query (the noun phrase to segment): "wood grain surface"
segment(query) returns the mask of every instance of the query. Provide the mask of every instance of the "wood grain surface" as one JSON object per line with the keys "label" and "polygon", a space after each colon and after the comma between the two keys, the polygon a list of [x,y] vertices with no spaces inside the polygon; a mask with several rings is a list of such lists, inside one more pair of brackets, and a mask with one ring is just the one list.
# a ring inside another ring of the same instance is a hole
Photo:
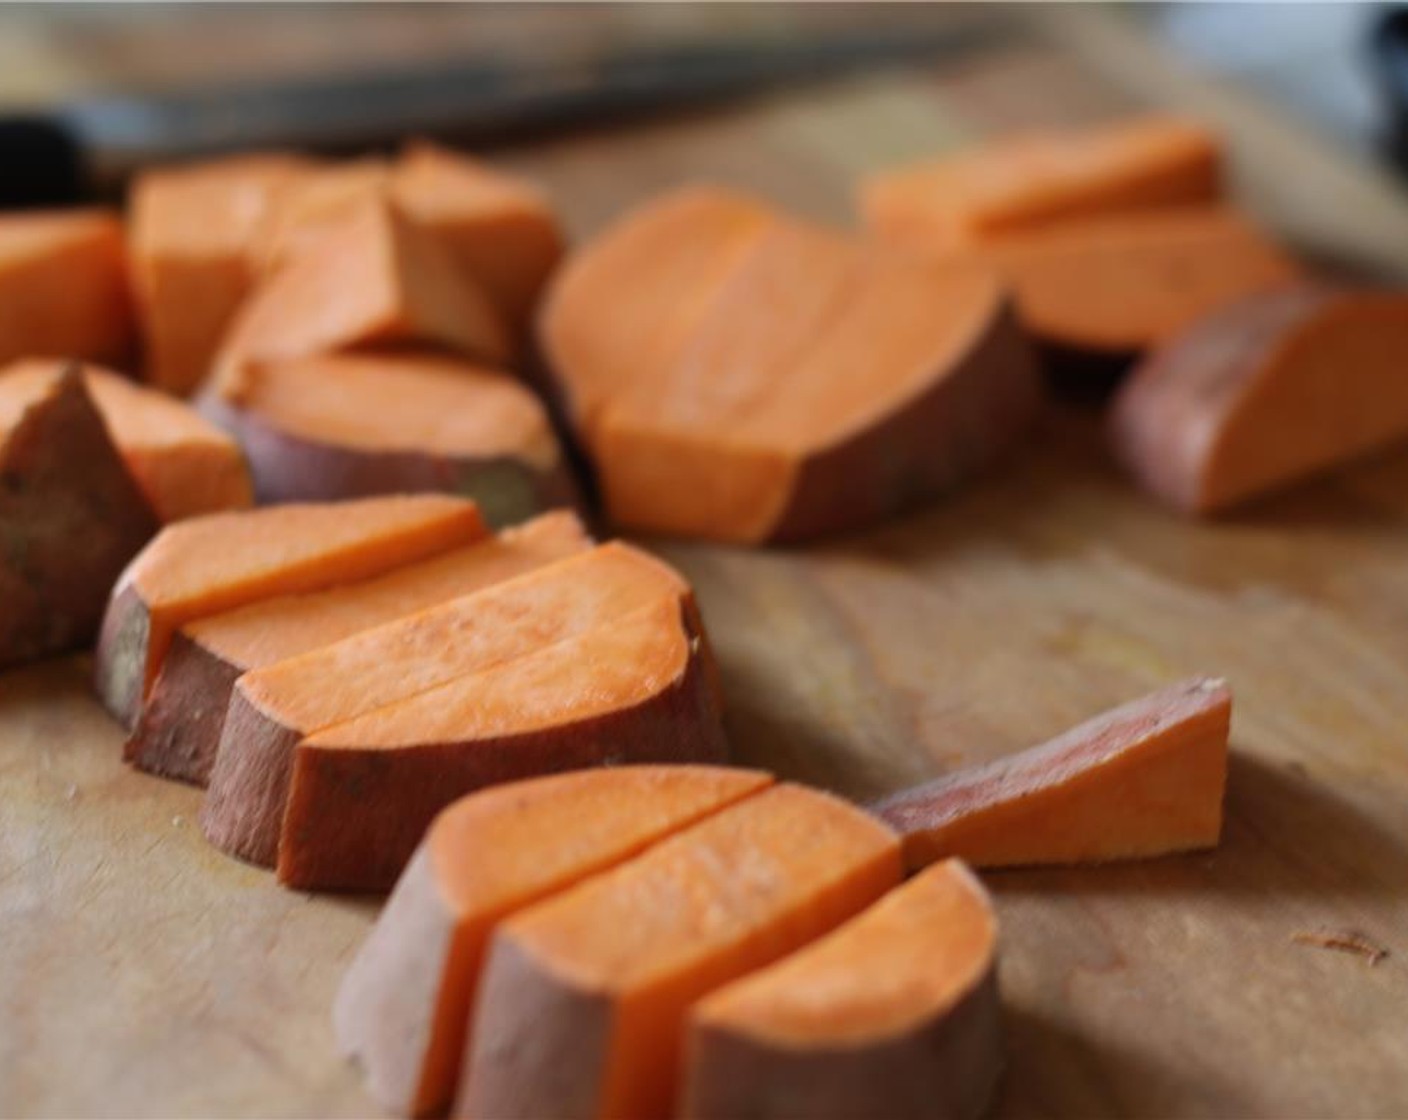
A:
{"label": "wood grain surface", "polygon": [[[756,552],[660,543],[695,582],[722,663],[736,758],[861,798],[1038,741],[1107,706],[1195,670],[1227,675],[1236,692],[1226,838],[1216,853],[1104,868],[990,874],[1003,925],[1009,1063],[998,1116],[1386,1117],[1408,1115],[1408,451],[1390,455],[1215,524],[1188,524],[1136,494],[1106,460],[1095,415],[1062,410],[1007,468],[951,500],[874,532],[803,551]],[[299,896],[205,846],[194,823],[199,793],[132,772],[120,762],[120,734],[88,697],[81,658],[0,678],[0,1115],[366,1115],[374,1109],[333,1047],[327,1013],[338,978],[376,911],[376,900]],[[689,178],[748,186],[822,219],[847,221],[850,180],[866,168],[1026,123],[1097,118],[1149,103],[1183,105],[1229,128],[1249,198],[1296,241],[1388,270],[1408,265],[1408,209],[1390,186],[1265,111],[1177,67],[1121,25],[1077,9],[1034,17],[1033,39],[937,74],[850,83],[666,125],[582,137],[515,153],[510,162],[549,184],[577,234],[589,232],[627,203]],[[1380,963],[1311,941],[1350,930],[1389,951]]]}

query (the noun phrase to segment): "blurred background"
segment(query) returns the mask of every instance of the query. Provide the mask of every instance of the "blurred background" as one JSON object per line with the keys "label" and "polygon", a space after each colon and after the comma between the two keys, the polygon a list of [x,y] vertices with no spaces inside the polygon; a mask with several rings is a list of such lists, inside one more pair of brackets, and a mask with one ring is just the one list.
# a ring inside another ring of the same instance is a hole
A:
{"label": "blurred background", "polygon": [[1401,118],[1408,103],[1408,26],[1399,12],[1380,4],[1135,3],[1110,5],[667,4],[605,5],[501,4],[231,5],[205,4],[16,4],[0,8],[0,162],[6,203],[55,199],[64,192],[110,190],[133,165],[232,147],[295,145],[344,150],[380,145],[407,131],[438,133],[483,147],[517,144],[555,132],[611,123],[629,115],[691,110],[719,101],[898,68],[948,72],[1059,20],[1077,18],[1118,25],[1118,34],[1139,36],[1213,80],[1229,82],[1272,103],[1360,159],[1404,166]]}

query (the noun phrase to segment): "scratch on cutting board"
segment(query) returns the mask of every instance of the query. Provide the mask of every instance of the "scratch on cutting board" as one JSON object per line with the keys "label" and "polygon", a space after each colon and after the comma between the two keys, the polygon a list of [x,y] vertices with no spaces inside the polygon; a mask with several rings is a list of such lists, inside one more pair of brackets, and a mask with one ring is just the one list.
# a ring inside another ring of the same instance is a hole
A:
{"label": "scratch on cutting board", "polygon": [[1313,931],[1301,931],[1293,934],[1292,939],[1295,943],[1357,955],[1366,961],[1371,968],[1389,956],[1388,949],[1362,933],[1353,929],[1335,930],[1322,929]]}

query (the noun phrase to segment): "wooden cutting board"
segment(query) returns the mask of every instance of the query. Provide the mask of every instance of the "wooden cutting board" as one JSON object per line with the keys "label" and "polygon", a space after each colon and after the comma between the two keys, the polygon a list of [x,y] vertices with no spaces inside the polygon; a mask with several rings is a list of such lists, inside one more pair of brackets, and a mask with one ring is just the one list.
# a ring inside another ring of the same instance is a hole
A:
{"label": "wooden cutting board", "polygon": [[[1003,926],[1009,1064],[999,1116],[1383,1116],[1408,1114],[1408,452],[1385,457],[1216,525],[1184,523],[1134,493],[1105,459],[1094,414],[1057,413],[1027,451],[979,487],[883,529],[804,551],[756,552],[664,544],[661,549],[695,580],[722,664],[737,759],[861,797],[1038,741],[1107,706],[1196,670],[1227,675],[1237,691],[1226,836],[1217,853],[1105,868],[990,874]],[[199,792],[132,772],[120,762],[120,734],[88,697],[86,660],[0,676],[0,1115],[366,1115],[374,1109],[333,1047],[327,1013],[337,980],[376,912],[376,900],[300,896],[206,847],[195,824]],[[839,86],[666,125],[580,138],[514,154],[512,162],[552,186],[577,234],[588,232],[628,202],[690,177],[754,188],[821,218],[846,221],[851,178],[867,168],[1019,124],[1090,119],[1153,103],[1194,109],[1229,129],[1250,200],[1284,231],[1317,250],[1387,267],[1408,265],[1408,210],[1391,186],[1261,109],[1177,68],[1117,22],[1074,8],[1036,17],[1037,37],[941,73]],[[1390,951],[1382,963],[1302,942],[1303,935],[1353,931]]]}

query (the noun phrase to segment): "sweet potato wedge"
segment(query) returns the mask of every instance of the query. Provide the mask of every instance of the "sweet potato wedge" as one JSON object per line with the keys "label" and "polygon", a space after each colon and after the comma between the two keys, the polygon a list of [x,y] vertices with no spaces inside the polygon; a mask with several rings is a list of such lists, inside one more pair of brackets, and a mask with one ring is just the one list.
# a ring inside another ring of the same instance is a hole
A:
{"label": "sweet potato wedge", "polygon": [[333,1016],[341,1049],[359,1058],[374,1096],[387,1109],[399,1115],[422,1116],[445,1112],[454,1093],[481,969],[492,931],[507,916],[634,856],[660,840],[763,789],[773,780],[763,772],[703,766],[617,766],[539,778],[488,789],[457,801],[436,818],[396,886],[383,913],[340,985]]}
{"label": "sweet potato wedge", "polygon": [[625,385],[673,367],[692,335],[695,325],[721,291],[736,265],[772,219],[766,207],[748,197],[713,188],[684,189],[625,215],[605,234],[571,257],[550,285],[539,331],[567,411],[585,433],[589,433],[601,408]]}
{"label": "sweet potato wedge", "polygon": [[1198,676],[1103,714],[1038,747],[901,792],[874,805],[875,811],[904,835],[906,859],[913,868],[953,855],[981,867],[1094,862],[1139,858],[1216,846],[1220,834],[1232,694],[1224,681]]}
{"label": "sweet potato wedge", "polygon": [[613,1117],[617,1120],[668,1115],[676,1097],[686,1013],[692,1003],[735,978],[771,963],[851,917],[899,882],[902,866],[896,837],[877,821],[827,794],[784,784],[762,791],[651,848],[639,857],[507,919],[492,937],[455,1112],[463,1116]]}
{"label": "sweet potato wedge", "polygon": [[50,356],[119,364],[128,360],[134,341],[134,321],[127,276],[122,225],[116,216],[100,209],[0,215],[0,364],[31,356]]}
{"label": "sweet potato wedge", "polygon": [[997,925],[988,896],[974,875],[958,860],[948,860],[929,868],[829,934],[782,960],[710,994],[690,1011],[685,1082],[679,1115],[687,1120],[745,1116],[759,1120],[863,1120],[879,1116],[891,1120],[976,1120],[990,1099],[1002,1065],[1000,1012],[996,973]]}
{"label": "sweet potato wedge", "polygon": [[[712,669],[694,613],[672,596],[559,642],[313,734],[297,746],[279,845],[277,871],[281,883],[297,889],[386,890],[394,883],[433,817],[457,797],[489,785],[567,770],[637,763],[723,763],[727,757]],[[379,793],[370,803],[364,795],[370,781]]]}
{"label": "sweet potato wedge", "polygon": [[1093,219],[997,242],[968,253],[997,269],[1014,287],[1022,319],[1040,341],[1057,354],[1110,359],[1131,358],[1171,338],[1204,315],[1256,293],[1293,284],[1303,275],[1298,265],[1244,217],[1226,206],[1171,210]]}
{"label": "sweet potato wedge", "polygon": [[987,243],[1006,235],[1048,228],[1064,222],[1103,215],[1217,201],[1221,193],[1221,149],[1216,136],[1194,121],[1165,116],[1146,116],[1083,128],[1026,133],[973,146],[961,152],[886,171],[862,181],[859,204],[869,227],[896,244],[915,243],[957,249]]}
{"label": "sweet potato wedge", "polygon": [[1400,374],[1408,363],[1408,299],[1402,293],[1342,290],[1309,286],[1252,298],[1202,320],[1139,365],[1114,402],[1111,414],[1111,440],[1117,456],[1135,479],[1157,497],[1187,514],[1215,513],[1385,447],[1408,436],[1408,391]]}
{"label": "sweet potato wedge", "polygon": [[525,573],[592,546],[576,515],[555,511],[518,527],[373,578],[309,593],[279,596],[193,622],[176,633],[137,725],[126,746],[126,758],[141,769],[201,785],[208,781],[235,681],[246,671],[283,661],[435,605]]}
{"label": "sweet potato wedge", "polygon": [[333,231],[359,208],[370,202],[387,199],[390,180],[390,162],[378,156],[323,164],[305,172],[274,200],[253,237],[252,252],[258,271],[265,274],[316,243],[326,233]]}
{"label": "sweet potato wedge", "polygon": [[422,141],[409,144],[397,160],[391,178],[391,191],[406,213],[448,247],[464,270],[484,286],[517,336],[525,332],[542,289],[563,251],[563,236],[547,198],[530,183],[454,151]]}
{"label": "sweet potato wedge", "polygon": [[935,267],[858,245],[722,192],[692,191],[658,202],[605,234],[570,262],[555,285],[544,321],[544,345],[599,472],[606,509],[617,523],[641,529],[745,543],[797,540],[866,525],[950,486],[990,464],[1019,438],[1037,413],[1042,396],[1032,357],[994,273],[977,266]]}
{"label": "sweet potato wedge", "polygon": [[432,354],[337,354],[250,366],[225,392],[216,387],[202,397],[202,411],[237,437],[247,452],[261,502],[325,500],[374,494],[443,491],[473,497],[487,521],[499,526],[519,521],[542,509],[575,502],[575,486],[543,405],[515,378],[452,358]]}
{"label": "sweet potato wedge", "polygon": [[266,153],[216,159],[185,166],[147,171],[136,177],[131,194],[130,224],[131,270],[136,306],[145,346],[146,380],[177,395],[189,393],[207,376],[225,330],[254,284],[257,268],[254,244],[277,201],[316,165],[293,155]]}
{"label": "sweet potato wedge", "polygon": [[126,564],[158,529],[154,513],[127,469],[87,391],[82,373],[74,366],[49,383],[46,390],[23,402],[0,396],[0,605],[0,668],[7,668],[83,646],[93,639],[108,593]]}
{"label": "sweet potato wedge", "polygon": [[[162,393],[146,389],[115,373],[92,365],[82,369],[87,391],[124,460],[160,521],[165,523],[207,513],[245,508],[253,503],[252,486],[243,455],[235,441],[181,403]],[[30,359],[0,369],[0,414],[48,394],[68,366],[58,360]]]}
{"label": "sweet potato wedge", "polygon": [[106,707],[129,731],[133,728],[175,632],[184,624],[277,595],[311,591],[370,577],[482,537],[484,526],[472,501],[439,495],[386,497],[320,505],[290,505],[202,516],[168,526],[125,568],[110,598],[100,632],[95,670],[97,692]]}
{"label": "sweet potato wedge", "polygon": [[283,360],[378,344],[430,343],[499,365],[511,358],[512,347],[500,313],[472,278],[462,274],[451,253],[382,197],[365,197],[338,211],[337,219],[299,251],[288,254],[263,279],[236,316],[220,349],[215,368],[221,387],[238,380],[247,364]]}
{"label": "sweet potato wedge", "polygon": [[[661,599],[688,600],[689,586],[667,565],[628,545],[611,543],[304,655],[245,674],[234,689],[201,819],[207,837],[221,849],[255,863],[273,865],[280,856],[280,833],[285,827],[296,748],[307,737],[580,634]],[[377,787],[384,790],[391,766],[415,768],[416,753],[374,749]],[[434,783],[430,793],[453,798],[474,787]],[[402,804],[389,798],[382,801],[391,816],[405,818]],[[350,821],[342,839],[350,856]],[[419,821],[421,830],[443,802]],[[532,707],[519,713],[531,726]]]}

